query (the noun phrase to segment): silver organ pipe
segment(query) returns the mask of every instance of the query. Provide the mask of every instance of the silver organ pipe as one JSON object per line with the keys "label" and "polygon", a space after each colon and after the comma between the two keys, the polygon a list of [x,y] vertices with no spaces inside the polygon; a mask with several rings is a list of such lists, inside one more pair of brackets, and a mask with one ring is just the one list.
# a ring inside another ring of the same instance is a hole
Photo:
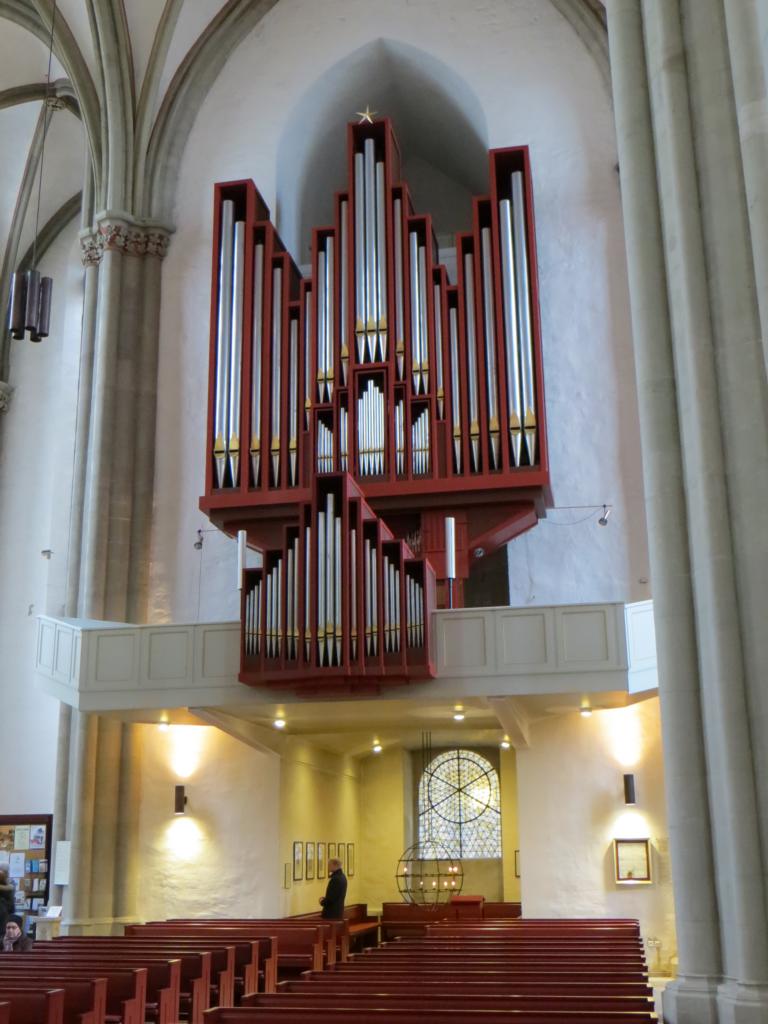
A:
{"label": "silver organ pipe", "polygon": [[312,562],[311,526],[307,525],[305,529],[304,570],[304,631],[305,661],[310,662],[312,651],[311,610],[311,590],[312,574],[311,570]]}
{"label": "silver organ pipe", "polygon": [[355,242],[355,328],[357,343],[357,354],[358,362],[363,363],[365,355],[366,309],[367,304],[366,293],[365,252],[365,192],[365,163],[363,154],[359,152],[354,154]]}
{"label": "silver organ pipe", "polygon": [[325,603],[326,616],[325,621],[325,629],[327,648],[327,659],[329,665],[334,663],[335,616],[335,586],[336,576],[335,565],[336,561],[335,534],[334,496],[331,491],[326,498],[325,531],[326,531],[325,548],[325,588],[326,592]]}
{"label": "silver organ pipe", "polygon": [[266,655],[271,658],[274,656],[273,646],[274,640],[273,617],[273,606],[272,595],[273,585],[272,574],[271,571],[266,574],[266,621],[265,625],[266,639]]}
{"label": "silver organ pipe", "polygon": [[255,594],[253,628],[255,636],[255,653],[259,654],[261,651],[261,620],[262,592],[264,588],[263,579],[263,574],[257,581],[255,589]]}
{"label": "silver organ pipe", "polygon": [[239,473],[240,455],[240,416],[242,381],[242,356],[243,334],[244,293],[245,223],[238,221],[234,226],[233,285],[230,356],[228,408],[229,416],[228,441],[227,445],[231,486],[237,486]]}
{"label": "silver organ pipe", "polygon": [[440,283],[435,283],[433,288],[434,302],[435,344],[436,365],[435,363],[436,381],[437,419],[444,419],[444,376],[442,338],[442,289]]}
{"label": "silver organ pipe", "polygon": [[533,465],[536,457],[537,439],[537,427],[532,330],[531,321],[528,267],[528,251],[525,222],[525,210],[522,172],[516,170],[512,175],[512,192],[514,245],[516,256],[515,264],[520,343],[523,408],[523,427],[529,463]]}
{"label": "silver organ pipe", "polygon": [[304,339],[304,429],[309,431],[312,402],[312,389],[313,383],[311,373],[312,364],[311,355],[311,288],[306,288],[305,292],[304,319],[305,334]]}
{"label": "silver organ pipe", "polygon": [[350,593],[350,652],[353,660],[357,659],[358,628],[357,617],[358,612],[357,605],[357,553],[356,530],[353,526],[350,531],[350,573],[349,577]]}
{"label": "silver organ pipe", "polygon": [[422,342],[421,333],[421,322],[419,305],[419,247],[418,232],[412,231],[409,235],[409,241],[410,305],[411,339],[411,368],[414,394],[421,394]]}
{"label": "silver organ pipe", "polygon": [[251,472],[254,486],[258,486],[259,482],[261,443],[262,363],[263,304],[264,262],[264,247],[261,242],[254,247],[253,295],[252,367],[251,378],[251,421],[250,444]]}
{"label": "silver organ pipe", "polygon": [[488,426],[492,468],[497,469],[500,464],[500,430],[498,408],[496,344],[493,296],[493,279],[491,237],[491,228],[485,227],[481,230],[483,303],[485,348],[487,405]]}
{"label": "silver organ pipe", "polygon": [[397,379],[403,381],[405,369],[404,362],[405,356],[404,301],[403,256],[402,221],[402,202],[400,198],[395,198],[393,215],[394,229],[393,245],[394,249],[395,297],[395,346]]}
{"label": "silver organ pipe", "polygon": [[468,380],[470,452],[473,472],[480,472],[480,443],[477,356],[475,318],[474,275],[474,259],[472,253],[464,253],[464,277]]}
{"label": "silver organ pipe", "polygon": [[337,515],[334,520],[335,534],[334,547],[335,551],[334,570],[334,631],[335,665],[341,665],[342,661],[342,564],[341,515]]}
{"label": "silver organ pipe", "polygon": [[423,475],[429,472],[429,457],[430,453],[429,434],[429,410],[426,406],[419,413],[413,421],[411,429],[412,437],[412,467],[414,475]]}
{"label": "silver organ pipe", "polygon": [[282,405],[282,305],[282,269],[276,266],[273,270],[272,342],[272,391],[271,414],[271,455],[273,484],[278,487],[280,480],[280,455],[281,451],[280,420]]}
{"label": "silver organ pipe", "polygon": [[347,387],[349,358],[348,319],[348,301],[347,297],[348,281],[348,203],[345,199],[340,202],[340,265],[341,280],[340,285],[340,309],[339,313],[340,339],[341,384]]}
{"label": "silver organ pipe", "polygon": [[299,383],[298,342],[299,323],[294,317],[290,322],[289,380],[289,481],[292,487],[297,484],[297,467],[299,420],[298,406],[299,400],[298,388]]}
{"label": "silver organ pipe", "polygon": [[273,592],[276,608],[276,613],[275,617],[277,626],[277,645],[276,656],[281,657],[283,652],[284,642],[284,631],[282,599],[283,589],[282,581],[283,571],[283,561],[282,558],[278,560],[275,571],[276,579],[273,588]]}
{"label": "silver organ pipe", "polygon": [[371,558],[371,544],[369,539],[365,537],[363,546],[364,562],[364,578],[365,586],[364,599],[365,621],[365,651],[367,655],[371,655],[373,651],[372,640],[372,610],[373,606],[372,589]]}
{"label": "silver organ pipe", "polygon": [[366,302],[366,333],[368,361],[375,361],[378,317],[377,302],[377,256],[376,233],[375,168],[375,143],[373,139],[366,139],[364,143],[365,251]]}
{"label": "silver organ pipe", "polygon": [[382,640],[385,652],[391,651],[391,639],[392,625],[390,615],[390,590],[389,559],[385,554],[382,558],[382,600],[383,636]]}
{"label": "silver organ pipe", "polygon": [[396,452],[396,470],[398,475],[403,475],[405,471],[405,408],[403,398],[398,398],[395,407],[395,430]]}
{"label": "silver organ pipe", "polygon": [[317,328],[316,337],[317,359],[317,388],[318,394],[317,399],[319,403],[325,403],[326,387],[326,334],[327,326],[326,319],[327,313],[326,290],[327,285],[326,264],[326,252],[322,248],[318,255],[317,292]]}
{"label": "silver organ pipe", "polygon": [[505,343],[506,376],[508,411],[508,424],[513,465],[518,466],[521,460],[522,428],[523,418],[517,314],[517,303],[515,279],[515,253],[513,241],[511,201],[503,198],[499,205],[501,252],[501,266]]}
{"label": "silver organ pipe", "polygon": [[348,471],[348,416],[347,409],[342,406],[339,409],[339,459],[340,469],[343,473]]}
{"label": "silver organ pipe", "polygon": [[418,255],[418,303],[419,325],[421,344],[421,364],[422,386],[424,393],[429,392],[428,319],[428,303],[426,257],[426,247],[420,244]]}
{"label": "silver organ pipe", "polygon": [[376,176],[375,180],[376,192],[376,300],[378,321],[377,326],[378,330],[379,358],[384,362],[387,358],[387,339],[388,321],[387,312],[386,249],[385,206],[386,202],[384,164],[380,160],[376,165]]}
{"label": "silver organ pipe", "polygon": [[233,243],[234,221],[234,203],[230,200],[224,200],[221,205],[221,236],[219,256],[217,331],[216,338],[216,385],[214,411],[214,438],[213,449],[215,464],[217,487],[225,486],[227,467],[227,445],[229,429],[229,419],[228,410],[232,309],[234,252]]}
{"label": "silver organ pipe", "polygon": [[286,658],[293,659],[295,655],[293,651],[294,607],[295,571],[294,560],[294,551],[292,543],[288,548],[286,555]]}
{"label": "silver organ pipe", "polygon": [[326,540],[325,511],[318,511],[317,520],[317,614],[316,618],[318,647],[318,663],[321,667],[325,664],[326,648]]}
{"label": "silver organ pipe", "polygon": [[378,603],[379,599],[378,590],[378,570],[377,551],[375,545],[372,544],[370,554],[371,598],[371,650],[372,654],[377,654],[379,649],[379,626]]}
{"label": "silver organ pipe", "polygon": [[457,311],[455,307],[451,307],[449,311],[449,333],[451,372],[451,391],[452,431],[454,462],[454,469],[457,474],[462,472],[462,440],[461,417],[460,376],[458,341],[458,332]]}
{"label": "silver organ pipe", "polygon": [[328,236],[325,245],[325,273],[326,277],[324,294],[325,306],[325,314],[324,318],[325,328],[324,344],[325,388],[325,401],[332,401],[335,377],[334,368],[335,361],[334,350],[334,321],[335,275],[334,240],[332,236]]}
{"label": "silver organ pipe", "polygon": [[297,535],[293,541],[293,565],[294,571],[293,586],[289,596],[292,606],[291,656],[294,660],[298,658],[299,642],[299,578],[298,574],[299,558],[299,538]]}

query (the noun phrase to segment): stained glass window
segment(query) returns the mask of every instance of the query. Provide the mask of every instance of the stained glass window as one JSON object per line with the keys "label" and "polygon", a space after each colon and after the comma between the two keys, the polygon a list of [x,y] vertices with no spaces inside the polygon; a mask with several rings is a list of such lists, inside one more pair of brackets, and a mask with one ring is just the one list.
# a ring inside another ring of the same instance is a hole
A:
{"label": "stained glass window", "polygon": [[501,824],[499,782],[497,773],[489,761],[473,751],[458,749],[439,754],[426,767],[419,784],[419,841],[435,840],[443,846],[450,857],[470,859],[501,858]]}

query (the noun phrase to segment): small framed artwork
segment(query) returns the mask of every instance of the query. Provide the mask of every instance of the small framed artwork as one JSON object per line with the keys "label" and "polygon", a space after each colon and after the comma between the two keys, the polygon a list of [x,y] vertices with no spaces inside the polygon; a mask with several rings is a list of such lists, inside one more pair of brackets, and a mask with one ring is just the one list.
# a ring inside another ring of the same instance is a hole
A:
{"label": "small framed artwork", "polygon": [[519,856],[520,852],[517,848],[514,852],[514,874],[515,878],[520,878],[520,858]]}
{"label": "small framed artwork", "polygon": [[652,883],[651,870],[650,839],[614,839],[615,879],[618,884],[648,884]]}
{"label": "small framed artwork", "polygon": [[348,843],[346,848],[347,864],[347,874],[349,878],[354,877],[355,873],[355,848],[353,843]]}
{"label": "small framed artwork", "polygon": [[336,844],[328,842],[328,859],[329,861],[336,858]]}
{"label": "small framed artwork", "polygon": [[284,866],[283,889],[287,890],[291,888],[292,866],[290,862],[285,862]]}
{"label": "small framed artwork", "polygon": [[315,842],[305,842],[305,880],[314,880],[315,876]]}
{"label": "small framed artwork", "polygon": [[303,842],[297,840],[293,845],[293,881],[299,881],[303,879]]}
{"label": "small framed artwork", "polygon": [[337,851],[336,858],[340,861],[342,870],[345,870],[345,845],[342,841],[337,844]]}
{"label": "small framed artwork", "polygon": [[322,842],[317,842],[317,878],[322,879],[326,877],[326,843]]}

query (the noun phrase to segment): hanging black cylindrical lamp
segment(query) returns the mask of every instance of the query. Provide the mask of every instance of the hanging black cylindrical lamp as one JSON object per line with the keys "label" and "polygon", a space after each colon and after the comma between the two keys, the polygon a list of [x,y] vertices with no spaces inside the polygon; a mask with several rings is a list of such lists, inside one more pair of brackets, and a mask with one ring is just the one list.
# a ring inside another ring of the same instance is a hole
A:
{"label": "hanging black cylindrical lamp", "polygon": [[38,270],[25,271],[12,274],[9,327],[13,339],[22,340],[28,330],[31,341],[38,342],[49,334],[52,293],[52,277],[41,277]]}

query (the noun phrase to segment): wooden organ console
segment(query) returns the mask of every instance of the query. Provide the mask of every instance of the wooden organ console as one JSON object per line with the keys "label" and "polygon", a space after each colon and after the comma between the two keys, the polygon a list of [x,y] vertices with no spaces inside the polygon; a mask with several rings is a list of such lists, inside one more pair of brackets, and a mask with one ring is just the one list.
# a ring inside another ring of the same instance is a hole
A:
{"label": "wooden organ console", "polygon": [[531,176],[526,146],[490,151],[490,195],[472,200],[472,231],[456,236],[457,283],[440,263],[430,215],[415,214],[407,184],[400,179],[400,152],[388,119],[348,125],[348,189],[336,194],[334,224],[313,230],[311,275],[303,278],[269,219],[269,210],[251,180],[215,185],[206,492],[199,507],[230,535],[245,529],[249,545],[262,551],[263,567],[246,571],[242,594],[241,681],[311,693],[366,692],[431,676],[429,615],[445,598],[445,515],[456,518],[457,564],[454,604],[462,604],[462,585],[473,562],[535,525],[546,504],[549,486]]}

